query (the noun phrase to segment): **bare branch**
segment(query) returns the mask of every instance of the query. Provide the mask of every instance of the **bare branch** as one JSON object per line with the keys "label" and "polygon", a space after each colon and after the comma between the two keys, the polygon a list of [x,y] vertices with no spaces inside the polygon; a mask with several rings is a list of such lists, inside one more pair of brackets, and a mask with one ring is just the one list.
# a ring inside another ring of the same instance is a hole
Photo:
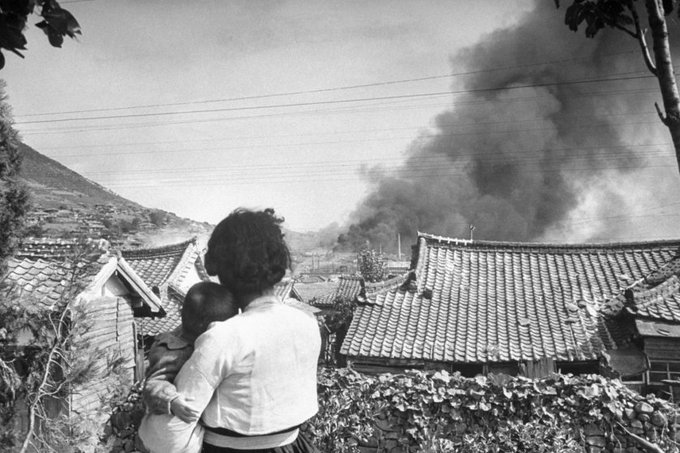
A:
{"label": "bare branch", "polygon": [[649,48],[646,42],[645,35],[646,30],[641,29],[640,20],[634,1],[628,0],[627,5],[631,12],[635,28],[635,34],[634,36],[637,40],[640,46],[645,64],[651,73],[656,76],[658,71],[649,51]]}
{"label": "bare branch", "polygon": [[666,116],[665,116],[657,102],[654,103],[658,115],[661,121],[666,125],[668,125],[668,120]]}
{"label": "bare branch", "polygon": [[637,442],[640,447],[649,453],[665,453],[658,445],[647,440],[631,432],[624,426],[620,423],[618,423],[619,427],[623,430],[626,435],[630,437]]}

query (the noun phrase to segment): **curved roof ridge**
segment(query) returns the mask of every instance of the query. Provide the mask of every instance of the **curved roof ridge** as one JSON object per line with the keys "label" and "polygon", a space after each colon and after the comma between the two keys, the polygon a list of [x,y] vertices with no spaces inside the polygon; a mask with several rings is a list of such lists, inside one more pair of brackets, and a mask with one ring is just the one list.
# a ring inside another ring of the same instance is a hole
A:
{"label": "curved roof ridge", "polygon": [[167,282],[176,282],[179,286],[188,271],[187,265],[193,260],[194,264],[199,256],[199,252],[194,237],[194,241],[188,241],[182,250],[182,255],[171,273],[167,278]]}
{"label": "curved roof ridge", "polygon": [[499,247],[541,249],[545,248],[550,249],[600,249],[623,248],[659,246],[669,245],[670,246],[680,247],[680,238],[676,239],[658,239],[646,241],[640,241],[622,242],[624,241],[601,243],[563,243],[541,242],[501,241],[463,239],[440,236],[428,233],[418,232],[418,237],[423,239],[427,242],[436,241],[442,243],[464,246],[477,247]]}
{"label": "curved roof ridge", "polygon": [[410,270],[398,275],[393,277],[386,280],[375,282],[371,282],[365,281],[364,284],[367,291],[377,291],[381,289],[390,288],[403,284],[408,278],[411,273]]}
{"label": "curved roof ridge", "polygon": [[197,240],[196,236],[180,243],[170,244],[158,247],[151,247],[131,249],[121,249],[120,252],[126,259],[135,258],[152,254],[157,255],[179,253],[179,252],[183,253],[189,245],[196,244]]}
{"label": "curved roof ridge", "polygon": [[655,298],[667,296],[677,291],[680,287],[680,279],[677,275],[673,275],[654,287],[644,289],[634,292],[635,299],[640,301],[638,305],[644,307],[654,300]]}

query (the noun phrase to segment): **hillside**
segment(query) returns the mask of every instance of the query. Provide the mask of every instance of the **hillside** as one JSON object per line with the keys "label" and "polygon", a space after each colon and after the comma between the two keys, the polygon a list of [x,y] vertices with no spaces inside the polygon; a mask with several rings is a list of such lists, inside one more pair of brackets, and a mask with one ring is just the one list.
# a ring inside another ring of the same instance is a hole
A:
{"label": "hillside", "polygon": [[116,194],[93,181],[86,178],[56,161],[42,154],[25,144],[21,144],[20,149],[23,156],[22,170],[21,175],[29,186],[36,205],[42,208],[57,208],[61,205],[82,205],[109,204],[141,208],[143,207]]}
{"label": "hillside", "polygon": [[[103,186],[81,175],[58,162],[44,155],[23,143],[20,148],[23,156],[21,176],[29,189],[32,207],[27,217],[28,235],[52,236],[69,236],[75,233],[93,237],[103,237],[116,244],[127,246],[157,246],[184,241],[191,236],[197,236],[200,242],[205,242],[213,228],[210,224],[179,217],[173,213],[142,206],[117,194]],[[299,255],[319,248],[319,239],[315,233],[302,233],[286,230],[286,237],[292,250]],[[304,256],[294,260],[304,262]]]}
{"label": "hillside", "polygon": [[86,178],[56,161],[40,153],[29,146],[22,144],[20,148],[23,158],[21,177],[29,189],[31,200],[31,208],[26,219],[26,235],[63,237],[77,235],[105,238],[115,245],[128,246],[142,245],[151,246],[183,241],[192,236],[206,238],[213,227],[209,224],[179,217],[172,213],[139,205]]}

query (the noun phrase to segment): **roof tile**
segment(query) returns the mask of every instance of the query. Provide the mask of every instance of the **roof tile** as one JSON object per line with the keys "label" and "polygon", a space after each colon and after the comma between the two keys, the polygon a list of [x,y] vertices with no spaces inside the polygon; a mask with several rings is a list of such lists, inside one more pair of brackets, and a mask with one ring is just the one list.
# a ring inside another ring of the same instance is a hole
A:
{"label": "roof tile", "polygon": [[[387,353],[392,358],[466,362],[521,360],[535,360],[546,357],[562,360],[596,360],[604,349],[615,346],[622,334],[611,327],[597,310],[617,296],[623,287],[622,278],[638,280],[673,258],[680,241],[665,241],[623,244],[562,245],[464,241],[420,234],[412,284],[386,287],[381,294],[366,290],[367,303],[357,309],[342,349],[347,355],[369,357]],[[646,302],[636,305],[637,312],[680,320],[680,291],[667,287],[665,293],[659,288],[657,296],[643,295]]]}

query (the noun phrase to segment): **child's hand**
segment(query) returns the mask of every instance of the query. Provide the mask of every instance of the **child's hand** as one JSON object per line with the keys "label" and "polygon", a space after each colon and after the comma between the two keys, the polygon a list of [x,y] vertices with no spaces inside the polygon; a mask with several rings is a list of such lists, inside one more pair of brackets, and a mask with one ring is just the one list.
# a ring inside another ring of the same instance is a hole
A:
{"label": "child's hand", "polygon": [[176,416],[186,423],[192,423],[196,421],[200,418],[201,413],[195,409],[190,406],[187,399],[180,395],[171,401],[171,410],[172,414]]}

